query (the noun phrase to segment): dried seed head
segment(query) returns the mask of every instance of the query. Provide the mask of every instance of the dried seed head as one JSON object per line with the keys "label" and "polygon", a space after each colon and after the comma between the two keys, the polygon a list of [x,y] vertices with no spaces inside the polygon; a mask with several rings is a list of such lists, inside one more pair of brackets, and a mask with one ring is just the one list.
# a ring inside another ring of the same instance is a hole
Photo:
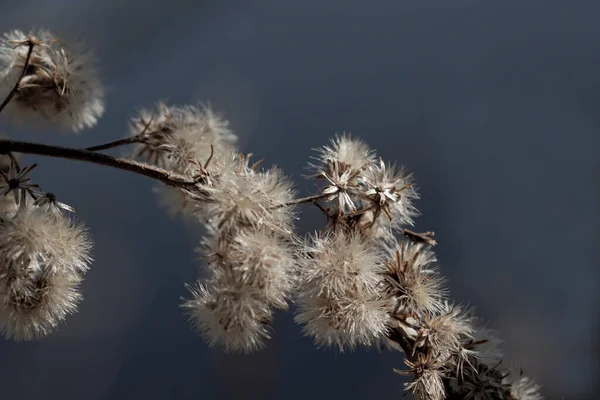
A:
{"label": "dried seed head", "polygon": [[248,353],[264,347],[264,341],[269,338],[269,325],[272,318],[272,311],[259,293],[254,293],[246,288],[241,290],[235,285],[231,286],[228,281],[222,282],[212,280],[205,284],[198,282],[194,287],[188,287],[192,295],[192,299],[186,301],[183,306],[187,311],[191,322],[195,329],[203,335],[211,346],[217,345],[223,347],[227,351],[235,352],[240,351]]}
{"label": "dried seed head", "polygon": [[337,212],[353,212],[359,208],[360,196],[360,179],[365,170],[374,162],[374,154],[365,143],[360,140],[351,138],[347,133],[333,138],[330,146],[324,146],[319,150],[318,163],[309,165],[316,171],[316,177],[325,179],[326,183],[322,193],[328,196],[327,200],[336,202]]}
{"label": "dried seed head", "polygon": [[305,324],[304,332],[313,337],[318,345],[337,346],[341,350],[362,345],[371,345],[380,341],[387,331],[389,303],[381,294],[382,282],[381,273],[382,269],[376,249],[363,240],[360,236],[355,234],[347,235],[341,232],[324,236],[315,236],[305,247],[304,254],[300,262],[301,286],[299,292],[299,313],[296,317],[297,322]]}
{"label": "dried seed head", "polygon": [[32,340],[49,334],[62,321],[70,314],[74,313],[82,297],[79,291],[82,276],[64,271],[59,272],[47,272],[39,276],[32,272],[13,277],[3,276],[0,282],[0,328],[7,339],[22,340]]}
{"label": "dried seed head", "polygon": [[412,203],[418,196],[413,185],[411,176],[406,174],[403,169],[396,170],[394,166],[389,164],[387,165],[380,159],[379,163],[372,163],[361,177],[362,182],[366,187],[363,194],[371,200],[375,215],[384,214],[386,218],[381,218],[382,223],[377,226],[380,228],[390,227],[398,230],[407,225],[413,225],[412,218],[419,214]]}
{"label": "dried seed head", "polygon": [[290,181],[279,169],[273,168],[263,171],[257,171],[242,164],[238,164],[238,169],[233,171],[223,168],[217,176],[213,176],[210,184],[203,187],[207,194],[195,204],[197,215],[204,221],[220,230],[236,230],[251,227],[259,227],[264,226],[287,235],[291,233],[294,219],[293,206],[278,206],[290,202],[294,195]]}
{"label": "dried seed head", "polygon": [[220,117],[208,105],[202,105],[198,108],[191,106],[168,106],[160,101],[156,106],[156,110],[141,109],[138,117],[132,118],[130,122],[130,135],[139,139],[135,151],[135,155],[143,160],[182,174],[186,174],[193,168],[192,161],[205,162],[213,152],[231,151],[234,147],[237,138],[228,127],[228,121]]}
{"label": "dried seed head", "polygon": [[68,44],[58,39],[46,30],[34,31],[28,34],[15,30],[4,35],[0,42],[0,86],[2,90],[1,97],[5,97],[12,88],[17,83],[25,65],[30,46],[33,46],[26,70],[12,101],[9,105],[17,121],[27,121],[37,116],[55,122],[63,128],[77,131],[94,126],[104,111],[104,89],[97,76],[94,54],[81,44]]}
{"label": "dried seed head", "polygon": [[91,245],[83,227],[74,223],[60,213],[53,212],[46,207],[39,207],[27,203],[15,216],[0,218],[0,325],[6,337],[18,340],[29,340],[47,334],[63,320],[68,313],[73,313],[81,297],[77,291],[83,275],[87,271],[90,260],[89,253]]}
{"label": "dried seed head", "polygon": [[407,390],[411,391],[416,399],[421,400],[444,400],[446,397],[446,392],[443,381],[444,376],[444,364],[439,362],[429,354],[417,353],[413,360],[404,359],[405,363],[410,369],[406,371],[394,370],[401,375],[409,375],[413,377],[412,381],[405,384]]}
{"label": "dried seed head", "polygon": [[511,399],[518,400],[542,400],[543,398],[540,392],[541,386],[532,379],[523,375],[522,371],[517,373],[513,372],[503,380],[504,384],[510,385],[510,393]]}
{"label": "dried seed head", "polygon": [[386,277],[386,283],[387,291],[395,304],[393,314],[420,315],[427,313],[437,314],[445,310],[443,298],[446,292],[443,279],[437,272],[434,266],[436,259],[434,253],[421,243],[401,242],[387,246]]}

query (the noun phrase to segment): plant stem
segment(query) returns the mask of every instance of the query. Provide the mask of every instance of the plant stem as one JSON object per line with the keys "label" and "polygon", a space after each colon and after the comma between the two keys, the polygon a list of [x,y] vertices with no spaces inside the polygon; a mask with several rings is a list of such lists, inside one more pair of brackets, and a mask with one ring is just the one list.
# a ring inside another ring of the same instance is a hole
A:
{"label": "plant stem", "polygon": [[131,160],[111,156],[82,149],[77,149],[27,142],[10,140],[4,139],[0,139],[0,154],[6,154],[12,152],[31,154],[82,161],[107,166],[118,169],[130,171],[162,182],[170,186],[185,189],[197,189],[197,181],[191,179],[179,174],[157,167]]}
{"label": "plant stem", "polygon": [[0,113],[11,100],[17,92],[19,88],[21,81],[25,75],[27,70],[33,49],[35,44],[31,39],[28,39],[27,43],[28,47],[28,50],[24,64],[19,78],[7,96],[0,105]]}
{"label": "plant stem", "polygon": [[117,147],[123,145],[138,143],[140,140],[139,136],[131,136],[133,137],[129,137],[120,139],[107,143],[91,147],[86,148],[85,150],[90,151],[97,151],[104,150]]}
{"label": "plant stem", "polygon": [[323,193],[311,196],[290,201],[285,203],[279,204],[273,207],[273,208],[277,208],[294,205],[306,203],[314,203],[319,200],[329,196],[329,194],[321,194]]}

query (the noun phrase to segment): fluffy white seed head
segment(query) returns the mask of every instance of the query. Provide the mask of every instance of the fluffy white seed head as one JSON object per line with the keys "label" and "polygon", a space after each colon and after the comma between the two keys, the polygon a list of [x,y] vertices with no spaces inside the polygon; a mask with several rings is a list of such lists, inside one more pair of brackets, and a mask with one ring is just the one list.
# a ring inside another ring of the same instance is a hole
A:
{"label": "fluffy white seed head", "polygon": [[412,202],[418,198],[418,196],[412,182],[412,177],[406,174],[403,169],[398,169],[394,166],[390,164],[386,165],[381,159],[378,163],[372,163],[361,177],[362,183],[366,186],[364,189],[364,194],[371,199],[377,213],[385,214],[385,218],[379,218],[378,229],[389,227],[396,229],[400,229],[405,226],[414,224],[412,218],[419,214]]}
{"label": "fluffy white seed head", "polygon": [[331,224],[340,222],[360,231],[364,237],[384,241],[393,236],[393,232],[413,223],[412,218],[419,214],[412,203],[418,196],[413,185],[411,176],[389,164],[385,164],[381,159],[377,159],[375,153],[362,141],[343,134],[334,138],[329,146],[325,146],[318,150],[317,162],[309,164],[316,173],[315,177],[323,181],[322,195],[331,205],[329,215]]}
{"label": "fluffy white seed head", "polygon": [[207,261],[210,278],[206,284],[198,284],[191,290],[194,297],[183,305],[188,309],[193,325],[208,339],[209,343],[222,345],[226,350],[250,352],[259,348],[268,337],[268,327],[274,308],[287,309],[287,301],[295,282],[296,263],[289,238],[282,236],[279,232],[264,228],[250,228],[232,231],[217,230],[209,225],[208,230],[209,235],[204,238],[202,250],[204,257]]}
{"label": "fluffy white seed head", "polygon": [[196,213],[204,221],[220,230],[237,230],[249,227],[265,227],[289,235],[292,231],[294,215],[292,206],[279,206],[291,201],[295,195],[289,179],[277,168],[273,168],[263,171],[257,171],[240,164],[238,168],[228,172],[226,168],[217,176],[211,178],[211,184],[204,187],[208,195],[196,203]]}
{"label": "fluffy white seed head", "polygon": [[87,271],[90,260],[89,253],[91,246],[85,229],[80,225],[74,223],[63,215],[48,208],[27,204],[13,216],[5,215],[0,220],[0,325],[6,337],[18,340],[29,340],[47,334],[61,322],[69,314],[74,312],[81,297],[77,290],[83,275]]}
{"label": "fluffy white seed head", "polygon": [[381,294],[381,275],[382,269],[376,249],[368,245],[359,235],[339,233],[323,236],[316,236],[306,246],[300,265],[301,284],[299,298],[299,311],[295,321],[304,324],[304,332],[313,337],[318,345],[337,346],[341,350],[362,345],[372,345],[382,339],[386,332],[389,319],[387,300]]}
{"label": "fluffy white seed head", "polygon": [[333,175],[349,171],[355,172],[360,171],[367,167],[376,160],[374,153],[363,140],[352,138],[350,134],[346,133],[340,135],[336,135],[330,142],[330,146],[324,146],[318,150],[319,154],[318,159],[320,163],[312,166],[318,169],[323,170]]}
{"label": "fluffy white seed head", "polygon": [[233,150],[237,138],[228,127],[229,122],[218,115],[207,104],[199,107],[187,106],[168,106],[163,102],[159,102],[154,110],[142,109],[137,117],[130,119],[130,135],[141,139],[135,149],[135,156],[149,162],[182,174],[188,173],[193,167],[192,160],[204,164],[213,152],[219,153]]}
{"label": "fluffy white seed head", "polygon": [[269,338],[269,325],[272,318],[272,311],[260,294],[253,292],[247,288],[241,289],[236,285],[231,286],[227,280],[222,282],[212,280],[205,284],[199,282],[194,286],[189,288],[193,297],[182,305],[187,310],[191,323],[198,332],[202,334],[211,346],[221,346],[227,351],[235,352],[240,351],[248,353],[263,348],[265,340]]}
{"label": "fluffy white seed head", "polygon": [[[130,135],[139,139],[134,149],[134,156],[143,160],[191,178],[202,176],[209,176],[211,172],[219,172],[221,166],[218,162],[228,158],[235,149],[237,138],[229,128],[229,122],[216,114],[209,105],[191,106],[170,106],[160,101],[153,110],[142,109],[136,117],[130,120]],[[172,216],[191,216],[194,212],[189,196],[180,189],[161,185],[155,188],[161,202]]]}
{"label": "fluffy white seed head", "polygon": [[543,398],[540,392],[541,386],[532,379],[519,373],[513,372],[503,380],[503,383],[510,385],[510,395],[513,400],[542,400]]}
{"label": "fluffy white seed head", "polygon": [[47,272],[37,277],[34,271],[22,273],[18,276],[3,276],[0,282],[0,328],[7,339],[22,340],[32,340],[49,334],[62,321],[70,314],[74,313],[82,297],[79,291],[82,276],[64,271],[54,272]]}
{"label": "fluffy white seed head", "polygon": [[351,138],[347,133],[331,139],[331,145],[320,148],[316,164],[308,164],[315,170],[317,178],[325,179],[325,186],[322,193],[327,196],[327,201],[334,201],[337,209],[341,212],[353,212],[359,208],[360,196],[360,179],[365,170],[374,162],[375,158],[374,154],[362,140]]}
{"label": "fluffy white seed head", "polygon": [[68,44],[60,40],[46,30],[33,31],[28,34],[16,30],[5,34],[0,43],[0,97],[4,98],[19,79],[26,61],[30,42],[33,46],[28,66],[17,91],[9,106],[16,121],[23,122],[42,118],[56,123],[62,128],[77,131],[94,126],[104,112],[104,90],[96,71],[94,54],[82,44]]}

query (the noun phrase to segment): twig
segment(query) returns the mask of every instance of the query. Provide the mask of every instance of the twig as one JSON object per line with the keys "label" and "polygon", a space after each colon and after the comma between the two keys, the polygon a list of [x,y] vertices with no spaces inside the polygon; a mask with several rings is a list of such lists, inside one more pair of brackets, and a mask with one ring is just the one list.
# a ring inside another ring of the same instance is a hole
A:
{"label": "twig", "polygon": [[7,96],[0,105],[0,114],[6,106],[12,99],[19,89],[20,84],[27,71],[32,52],[35,44],[29,37],[27,40],[28,50],[24,65],[19,78]]}
{"label": "twig", "polygon": [[138,134],[134,136],[129,137],[120,139],[114,141],[99,145],[86,148],[85,150],[92,151],[97,151],[104,150],[124,145],[142,142],[147,130],[154,119],[154,115],[145,125],[142,131]]}
{"label": "twig", "polygon": [[90,151],[97,151],[104,150],[128,144],[139,143],[141,139],[138,135],[130,137],[124,138],[107,143],[99,145],[86,148],[85,150]]}
{"label": "twig", "polygon": [[6,154],[13,152],[46,156],[82,161],[107,166],[118,169],[130,171],[159,181],[173,187],[191,190],[198,189],[197,185],[200,181],[191,179],[179,174],[157,167],[131,160],[111,156],[82,149],[77,149],[20,141],[16,141],[4,139],[0,139],[0,154]]}
{"label": "twig", "polygon": [[300,204],[305,203],[314,203],[321,199],[325,198],[326,197],[330,195],[328,194],[320,194],[312,196],[311,196],[294,200],[286,203],[279,204],[273,207],[274,209],[282,207]]}
{"label": "twig", "polygon": [[407,229],[404,229],[402,233],[406,237],[410,240],[416,242],[421,243],[425,243],[429,245],[434,246],[438,244],[433,238],[435,233],[430,231],[421,233],[417,233]]}

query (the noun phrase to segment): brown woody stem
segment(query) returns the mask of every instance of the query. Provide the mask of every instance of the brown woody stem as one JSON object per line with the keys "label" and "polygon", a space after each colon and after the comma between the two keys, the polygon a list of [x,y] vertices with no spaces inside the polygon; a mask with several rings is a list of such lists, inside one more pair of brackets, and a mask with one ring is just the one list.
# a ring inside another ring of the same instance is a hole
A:
{"label": "brown woody stem", "polygon": [[87,162],[111,167],[136,173],[162,182],[170,186],[189,190],[197,188],[199,182],[179,174],[157,167],[131,160],[111,156],[83,149],[78,149],[55,146],[14,140],[0,139],[0,154],[6,154],[13,152],[46,156]]}

